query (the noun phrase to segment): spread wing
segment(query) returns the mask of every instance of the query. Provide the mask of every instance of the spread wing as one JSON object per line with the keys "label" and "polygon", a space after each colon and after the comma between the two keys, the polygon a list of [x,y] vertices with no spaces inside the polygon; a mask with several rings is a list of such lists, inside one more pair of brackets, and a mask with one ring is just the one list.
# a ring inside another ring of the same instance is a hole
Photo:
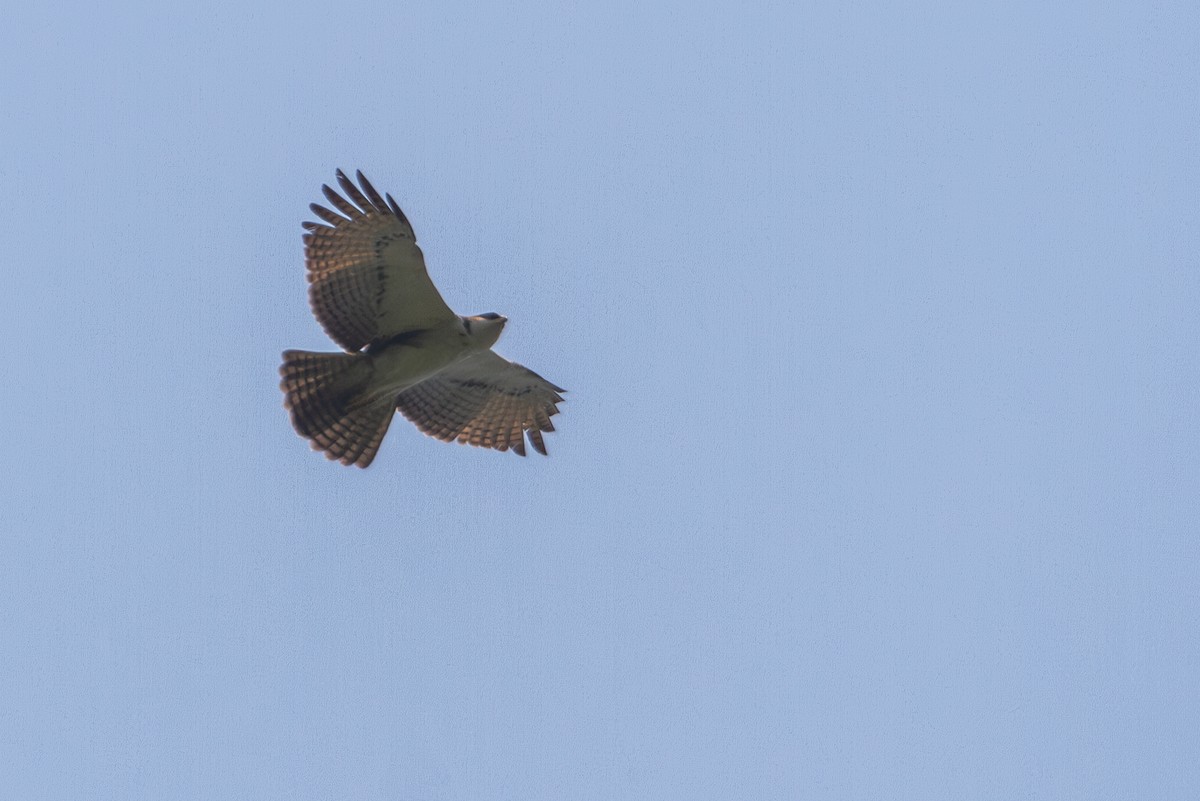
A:
{"label": "spread wing", "polygon": [[555,430],[549,418],[558,413],[556,404],[564,400],[559,393],[566,392],[525,367],[504,359],[488,349],[466,358],[401,393],[397,399],[397,408],[424,433],[447,442],[453,441],[505,451],[510,448],[522,456],[526,455],[524,437],[526,433],[535,450],[543,455],[547,453],[541,433]]}
{"label": "spread wing", "polygon": [[324,223],[304,222],[309,299],[315,316],[329,336],[347,351],[357,351],[376,339],[430,327],[455,316],[428,277],[422,253],[417,244],[412,227],[390,194],[384,199],[359,171],[357,175],[360,189],[339,169],[336,178],[346,198],[326,185],[322,187],[327,200],[341,214],[314,203],[309,207]]}

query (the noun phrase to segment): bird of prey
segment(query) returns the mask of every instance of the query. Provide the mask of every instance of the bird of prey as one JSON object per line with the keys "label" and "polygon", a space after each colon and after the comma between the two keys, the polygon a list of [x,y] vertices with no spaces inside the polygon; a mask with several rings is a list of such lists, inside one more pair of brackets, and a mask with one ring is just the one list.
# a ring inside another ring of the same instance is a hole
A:
{"label": "bird of prey", "polygon": [[282,354],[281,385],[294,428],[330,459],[364,468],[372,462],[397,409],[428,436],[525,455],[525,436],[537,452],[547,454],[542,433],[555,430],[549,418],[557,413],[563,390],[528,369],[491,351],[508,319],[496,313],[460,317],[449,308],[430,279],[411,224],[390,194],[385,201],[359,170],[357,187],[340,169],[335,174],[343,194],[323,185],[323,193],[335,211],[314,203],[309,207],[323,222],[303,222],[310,305],[322,328],[346,353],[318,353],[288,349]]}

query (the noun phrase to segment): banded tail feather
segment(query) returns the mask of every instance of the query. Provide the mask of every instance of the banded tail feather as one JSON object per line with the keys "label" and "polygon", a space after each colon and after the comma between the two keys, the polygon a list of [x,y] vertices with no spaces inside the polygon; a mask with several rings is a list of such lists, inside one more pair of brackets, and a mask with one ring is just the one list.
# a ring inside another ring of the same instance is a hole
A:
{"label": "banded tail feather", "polygon": [[283,353],[283,363],[280,368],[281,388],[285,394],[285,406],[298,433],[311,441],[313,448],[324,452],[327,458],[363,468],[372,462],[394,415],[395,407],[391,400],[360,407],[354,402],[368,386],[373,372],[370,357],[364,354],[324,353],[289,350]]}

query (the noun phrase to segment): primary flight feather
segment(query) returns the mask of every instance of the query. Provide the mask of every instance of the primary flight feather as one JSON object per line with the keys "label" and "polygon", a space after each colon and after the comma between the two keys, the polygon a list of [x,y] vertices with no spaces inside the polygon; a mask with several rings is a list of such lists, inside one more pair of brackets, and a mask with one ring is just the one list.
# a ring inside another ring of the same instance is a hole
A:
{"label": "primary flight feather", "polygon": [[542,433],[555,430],[549,418],[557,413],[563,390],[522,366],[506,360],[491,350],[507,320],[494,312],[465,318],[452,312],[430,280],[411,225],[390,194],[382,197],[359,171],[357,185],[339,169],[335,175],[343,194],[323,185],[324,196],[335,210],[313,203],[309,208],[322,222],[303,223],[310,305],[325,332],[347,353],[284,352],[280,371],[287,409],[296,430],[331,459],[365,468],[373,461],[396,409],[431,437],[526,455],[525,436],[537,452],[547,454]]}

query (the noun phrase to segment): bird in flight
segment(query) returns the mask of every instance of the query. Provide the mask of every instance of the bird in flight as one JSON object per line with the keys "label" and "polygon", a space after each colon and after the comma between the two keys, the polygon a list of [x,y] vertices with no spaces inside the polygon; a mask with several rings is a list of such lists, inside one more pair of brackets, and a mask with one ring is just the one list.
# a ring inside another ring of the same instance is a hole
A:
{"label": "bird in flight", "polygon": [[539,454],[547,454],[542,434],[555,430],[549,418],[557,413],[563,390],[523,366],[504,359],[492,350],[508,319],[496,313],[460,317],[449,308],[430,279],[411,224],[389,194],[385,201],[359,170],[356,185],[339,169],[336,174],[343,195],[326,185],[322,189],[333,210],[314,203],[309,208],[322,222],[303,222],[310,305],[322,328],[346,353],[320,353],[288,349],[282,355],[281,386],[294,428],[329,458],[365,469],[373,460],[397,409],[429,437],[526,455],[525,436]]}

